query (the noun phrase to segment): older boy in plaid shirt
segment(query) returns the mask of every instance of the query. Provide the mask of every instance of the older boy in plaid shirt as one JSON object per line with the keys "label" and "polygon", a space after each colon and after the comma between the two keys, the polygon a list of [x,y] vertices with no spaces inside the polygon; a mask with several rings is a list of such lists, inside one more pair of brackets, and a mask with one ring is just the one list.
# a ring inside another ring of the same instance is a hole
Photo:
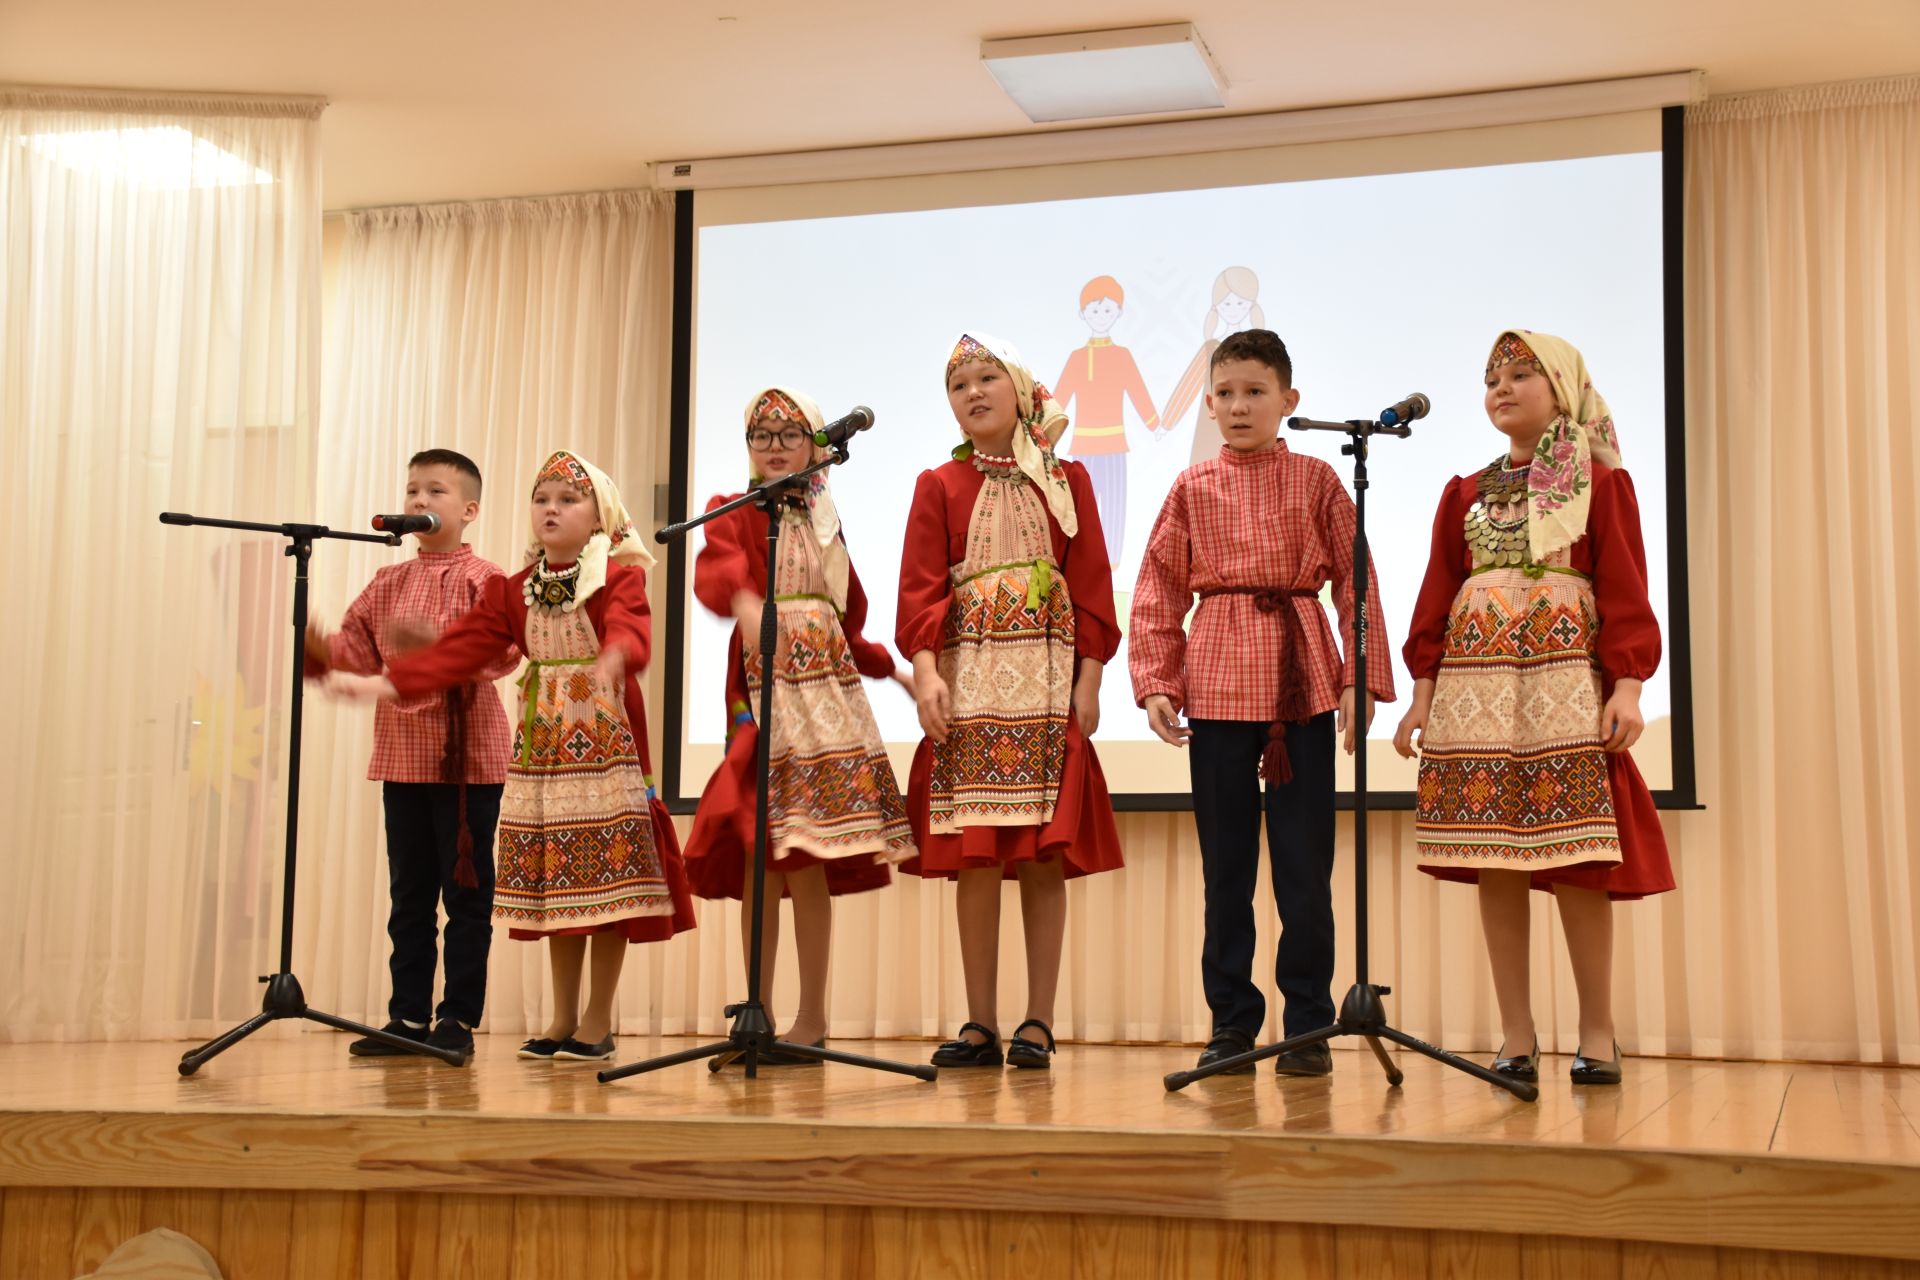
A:
{"label": "older boy in plaid shirt", "polygon": [[[390,1020],[383,1030],[445,1048],[469,1051],[484,1008],[494,881],[493,844],[510,749],[509,728],[499,695],[491,683],[519,665],[516,653],[478,683],[413,701],[378,704],[368,778],[382,782],[390,883]],[[487,581],[503,572],[462,542],[463,531],[478,515],[482,478],[474,462],[453,450],[433,449],[410,459],[405,511],[439,516],[439,529],[418,535],[419,553],[414,559],[381,568],[351,605],[333,635],[310,623],[305,645],[306,673],[313,678],[335,669],[364,674],[379,673],[389,658],[429,643],[477,602]],[[437,959],[438,909],[443,901],[447,915],[444,995],[436,1010],[432,1000]],[[385,1056],[403,1052],[364,1037],[348,1047],[357,1056]]]}
{"label": "older boy in plaid shirt", "polygon": [[[1289,355],[1277,335],[1258,328],[1232,335],[1212,354],[1207,399],[1226,441],[1218,457],[1190,467],[1177,478],[1152,531],[1133,597],[1128,643],[1133,692],[1159,738],[1189,748],[1193,800],[1205,882],[1204,988],[1212,1013],[1212,1038],[1198,1061],[1203,1065],[1250,1050],[1265,1021],[1265,1001],[1250,975],[1256,935],[1251,899],[1257,877],[1262,779],[1274,897],[1283,924],[1275,969],[1288,1037],[1332,1025],[1336,1017],[1330,987],[1335,959],[1330,879],[1334,856],[1334,735],[1341,731],[1349,755],[1364,731],[1356,727],[1352,664],[1340,654],[1318,597],[1331,581],[1347,652],[1351,653],[1354,505],[1332,467],[1318,459],[1293,453],[1276,437],[1281,420],[1298,404]],[[1275,1068],[1283,1074],[1324,1075],[1332,1069],[1330,1053],[1323,1043],[1279,1056]],[[1393,701],[1392,668],[1382,661],[1369,669],[1370,701]],[[1378,592],[1369,579],[1370,642],[1388,651]],[[1200,599],[1189,637],[1181,627],[1196,594]]]}

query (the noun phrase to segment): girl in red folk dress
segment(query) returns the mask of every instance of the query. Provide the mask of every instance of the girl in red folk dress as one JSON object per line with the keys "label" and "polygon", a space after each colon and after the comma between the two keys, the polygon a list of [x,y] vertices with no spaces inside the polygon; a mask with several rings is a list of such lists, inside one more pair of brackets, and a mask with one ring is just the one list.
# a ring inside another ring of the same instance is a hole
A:
{"label": "girl in red folk dress", "polygon": [[1403,757],[1420,750],[1416,833],[1421,869],[1437,878],[1475,883],[1505,1036],[1494,1070],[1529,1082],[1537,1078],[1538,1050],[1529,998],[1529,888],[1552,892],[1559,905],[1579,997],[1579,1049],[1570,1073],[1575,1084],[1617,1084],[1622,1076],[1611,1007],[1612,899],[1635,899],[1675,887],[1652,796],[1626,751],[1641,734],[1640,686],[1658,667],[1662,642],[1649,599],[1638,507],[1610,416],[1574,346],[1549,335],[1513,329],[1499,335],[1485,372],[1486,409],[1509,447],[1484,469],[1448,483],[1436,514],[1430,559],[1403,654],[1417,687],[1394,742]]}
{"label": "girl in red folk dress", "polygon": [[[800,973],[800,1004],[784,1039],[805,1044],[824,1044],[832,895],[875,889],[890,883],[889,865],[914,854],[912,835],[896,780],[860,678],[892,679],[913,690],[886,648],[862,637],[868,602],[851,564],[825,473],[820,472],[783,509],[776,573],[777,633],[774,658],[767,892],[776,899],[764,916],[761,991],[771,993],[779,931],[778,899],[791,896]],[[741,899],[744,950],[751,955],[751,870],[755,836],[761,616],[765,597],[767,516],[747,505],[710,524],[694,570],[694,594],[714,613],[737,620],[728,649],[727,702],[731,721],[725,759],[703,791],[686,852],[690,880],[700,897]],[[825,454],[813,437],[825,424],[814,400],[790,388],[770,387],[753,397],[746,410],[746,439],[753,483],[796,473]],[[772,1051],[760,1055],[762,1065],[817,1065],[819,1060]],[[709,510],[732,499],[714,497]]]}
{"label": "girl in red folk dress", "polygon": [[946,365],[946,393],[965,438],[950,462],[919,476],[904,541],[895,641],[913,665],[918,712],[925,735],[912,764],[908,804],[920,857],[902,868],[916,874],[957,877],[960,938],[970,1021],[931,1057],[938,1066],[1000,1066],[1003,1061],[996,1005],[1001,881],[1019,881],[1027,950],[1028,1008],[1003,1055],[1019,1067],[1047,1067],[1055,1046],[1051,1028],[1066,914],[1065,878],[1118,868],[1122,859],[1107,788],[1089,738],[1097,727],[1101,673],[1119,645],[1107,551],[1086,469],[1054,455],[1067,418],[1009,345],[978,332],[960,337]]}
{"label": "girl in red folk dress", "polygon": [[[573,453],[559,450],[541,467],[533,485],[527,568],[489,583],[479,603],[430,646],[391,661],[384,676],[333,678],[348,695],[412,698],[466,682],[517,646],[529,661],[520,681],[521,702],[498,827],[498,874],[494,911],[516,940],[548,939],[554,998],[553,1022],[519,1051],[523,1058],[601,1061],[613,1057],[612,1017],[626,944],[663,939],[694,926],[691,896],[672,824],[651,783],[645,710],[638,678],[650,657],[651,625],[644,570],[651,563],[609,477]],[[593,974],[584,1012],[579,1005],[588,950]]]}

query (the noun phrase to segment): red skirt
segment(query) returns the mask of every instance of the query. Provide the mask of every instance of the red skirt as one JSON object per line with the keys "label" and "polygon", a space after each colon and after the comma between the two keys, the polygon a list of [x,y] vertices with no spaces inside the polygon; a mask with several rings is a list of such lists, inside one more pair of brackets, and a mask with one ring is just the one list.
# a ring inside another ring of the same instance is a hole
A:
{"label": "red skirt", "polygon": [[1076,719],[1069,715],[1061,780],[1052,819],[1043,825],[962,827],[957,833],[935,835],[928,832],[934,745],[923,738],[911,768],[906,806],[920,856],[899,864],[902,871],[924,877],[956,878],[961,870],[1000,865],[1005,879],[1015,879],[1017,863],[1064,857],[1066,878],[1119,869],[1124,865],[1112,804],[1096,752],[1080,732]]}
{"label": "red skirt", "polygon": [[[737,729],[728,743],[725,757],[708,782],[699,801],[685,856],[687,869],[695,894],[707,899],[743,899],[747,864],[754,847],[757,798],[757,726],[748,724]],[[829,893],[836,896],[882,888],[891,883],[891,868],[878,852],[822,859],[803,849],[771,849],[767,865],[769,873],[799,872],[815,865],[825,865]]]}
{"label": "red skirt", "polygon": [[[1530,878],[1531,889],[1548,892],[1558,885],[1606,892],[1612,900],[1636,900],[1676,888],[1664,834],[1651,793],[1627,751],[1607,754],[1608,780],[1613,802],[1622,861],[1615,863],[1578,863],[1534,871]],[[1422,865],[1418,869],[1439,880],[1467,883],[1478,882],[1478,868]]]}
{"label": "red skirt", "polygon": [[546,931],[510,928],[509,939],[517,941],[536,941],[544,938],[589,935],[611,932],[624,936],[630,944],[667,940],[677,933],[692,930],[697,924],[688,874],[670,816],[663,803],[656,796],[648,801],[656,850],[660,858],[673,909],[671,913],[633,917],[596,925]]}

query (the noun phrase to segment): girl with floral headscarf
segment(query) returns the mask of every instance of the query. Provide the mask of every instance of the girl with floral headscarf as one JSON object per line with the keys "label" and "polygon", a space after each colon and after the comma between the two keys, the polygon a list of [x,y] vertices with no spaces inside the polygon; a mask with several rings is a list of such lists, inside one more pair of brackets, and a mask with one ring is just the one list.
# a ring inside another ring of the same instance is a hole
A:
{"label": "girl with floral headscarf", "polygon": [[[613,1057],[612,1017],[626,944],[663,939],[694,926],[691,896],[672,823],[651,782],[645,709],[638,677],[650,658],[651,621],[644,570],[651,562],[610,478],[579,456],[563,449],[549,456],[533,480],[526,568],[490,581],[479,603],[430,646],[393,660],[383,676],[333,679],[349,695],[411,698],[466,682],[516,648],[529,659],[520,681],[520,706],[498,828],[495,915],[517,940],[549,940],[554,1001],[553,1022],[519,1050],[522,1058],[600,1061]],[[584,1011],[579,1000],[590,948],[591,985]]]}
{"label": "girl with floral headscarf", "polygon": [[[800,1002],[784,1040],[817,1045],[825,1041],[832,895],[876,889],[891,882],[889,866],[915,852],[906,812],[860,677],[895,680],[912,691],[887,648],[863,638],[868,601],[852,567],[825,471],[814,474],[782,509],[776,573],[777,628],[775,645],[766,892],[776,900],[762,916],[762,993],[771,996],[779,934],[779,898],[791,896],[800,973]],[[755,842],[761,615],[765,600],[767,515],[749,504],[709,524],[694,569],[694,595],[713,613],[736,620],[727,658],[728,739],[724,760],[702,793],[687,847],[689,875],[699,896],[741,899],[743,948],[751,963],[751,868]],[[796,473],[827,454],[815,437],[825,423],[813,399],[788,387],[768,387],[748,401],[745,432],[751,483]],[[815,1065],[819,1060],[770,1050],[758,1058],[763,1065]],[[713,497],[709,511],[739,495]]]}
{"label": "girl with floral headscarf", "polygon": [[[895,641],[914,666],[916,701],[925,736],[913,761],[907,802],[921,856],[902,869],[959,879],[957,901],[969,1015],[959,1037],[934,1052],[935,1065],[1046,1067],[1054,1047],[1051,1024],[1065,921],[1065,878],[1118,868],[1122,860],[1107,789],[1089,738],[1098,725],[1100,676],[1120,644],[1106,546],[1090,479],[1083,467],[1054,453],[1067,417],[1009,344],[977,332],[961,336],[946,363],[946,393],[964,438],[951,461],[918,477],[904,541]],[[1028,1014],[1002,1052],[995,1008],[1001,880],[1019,881],[1027,944]]]}
{"label": "girl with floral headscarf", "polygon": [[1551,335],[1511,329],[1498,335],[1485,372],[1486,412],[1509,444],[1486,468],[1448,483],[1436,514],[1430,560],[1404,651],[1416,691],[1394,741],[1402,756],[1420,755],[1416,824],[1421,869],[1436,878],[1476,883],[1505,1037],[1494,1070],[1526,1081],[1537,1079],[1538,1048],[1529,1001],[1529,888],[1552,892],[1558,902],[1580,999],[1580,1039],[1570,1075],[1576,1084],[1616,1084],[1622,1078],[1611,1007],[1612,899],[1637,899],[1675,887],[1652,797],[1627,751],[1643,730],[1639,690],[1659,664],[1662,638],[1650,604],[1638,506],[1610,415],[1575,347]]}

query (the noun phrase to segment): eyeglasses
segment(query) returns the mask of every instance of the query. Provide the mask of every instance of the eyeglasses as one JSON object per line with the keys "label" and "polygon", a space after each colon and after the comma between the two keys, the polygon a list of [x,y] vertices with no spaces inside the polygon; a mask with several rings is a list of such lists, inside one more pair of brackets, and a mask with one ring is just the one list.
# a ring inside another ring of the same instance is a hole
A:
{"label": "eyeglasses", "polygon": [[760,452],[770,451],[776,447],[783,449],[793,449],[812,440],[812,432],[794,425],[775,432],[761,428],[751,429],[745,434],[749,449]]}

